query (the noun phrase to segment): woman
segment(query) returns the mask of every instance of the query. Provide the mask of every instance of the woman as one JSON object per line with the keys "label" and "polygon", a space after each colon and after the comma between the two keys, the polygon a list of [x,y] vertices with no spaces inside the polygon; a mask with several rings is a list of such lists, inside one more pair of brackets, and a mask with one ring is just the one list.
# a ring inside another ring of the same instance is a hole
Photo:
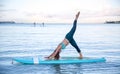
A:
{"label": "woman", "polygon": [[79,56],[82,60],[82,56],[83,57],[80,49],[76,43],[73,37],[74,34],[76,29],[77,24],[77,20],[80,14],[80,13],[79,11],[76,15],[73,25],[72,30],[71,28],[70,32],[67,33],[64,39],[57,47],[53,53],[48,57],[45,58],[52,59],[59,59],[60,55],[59,57],[59,54],[61,50],[61,49],[65,49],[65,48],[69,43],[76,49],[80,56]]}

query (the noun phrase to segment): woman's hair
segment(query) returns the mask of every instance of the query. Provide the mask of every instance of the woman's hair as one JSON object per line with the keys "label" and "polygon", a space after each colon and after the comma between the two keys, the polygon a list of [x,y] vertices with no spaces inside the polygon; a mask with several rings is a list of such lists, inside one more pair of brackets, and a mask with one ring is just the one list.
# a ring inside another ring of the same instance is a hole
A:
{"label": "woman's hair", "polygon": [[58,52],[55,57],[56,60],[59,59],[60,55],[59,57],[59,52]]}

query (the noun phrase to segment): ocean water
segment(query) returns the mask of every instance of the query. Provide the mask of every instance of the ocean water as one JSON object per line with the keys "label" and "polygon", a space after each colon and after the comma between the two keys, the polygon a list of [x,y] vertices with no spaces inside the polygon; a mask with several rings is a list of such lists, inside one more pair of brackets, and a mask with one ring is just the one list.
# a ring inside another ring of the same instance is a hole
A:
{"label": "ocean water", "polygon": [[[71,29],[72,25],[73,24],[45,24],[45,26],[44,27],[38,24],[35,26],[32,24],[0,24],[0,74],[120,74],[120,24],[78,24],[77,29],[75,33],[74,38],[76,41],[82,52],[84,57],[105,57],[107,61],[102,63],[94,63],[74,64],[65,64],[59,65],[61,64],[55,65],[28,65],[16,64],[12,64],[12,59],[16,57],[35,57],[33,56],[43,57],[43,58],[51,54],[57,46],[64,38],[67,32]],[[62,57],[74,57],[79,56],[75,49],[70,45],[68,45],[65,50],[62,51],[60,55]]]}

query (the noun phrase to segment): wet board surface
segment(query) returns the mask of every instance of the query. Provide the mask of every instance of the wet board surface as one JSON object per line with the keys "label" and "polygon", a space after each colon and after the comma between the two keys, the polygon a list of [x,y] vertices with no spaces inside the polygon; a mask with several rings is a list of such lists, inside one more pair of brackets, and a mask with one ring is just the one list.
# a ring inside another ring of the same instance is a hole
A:
{"label": "wet board surface", "polygon": [[104,62],[107,60],[104,58],[92,58],[86,57],[82,59],[80,59],[77,57],[63,57],[58,60],[50,60],[42,59],[38,57],[16,57],[18,58],[13,58],[13,60],[22,64],[73,64],[86,63],[93,63],[100,62]]}

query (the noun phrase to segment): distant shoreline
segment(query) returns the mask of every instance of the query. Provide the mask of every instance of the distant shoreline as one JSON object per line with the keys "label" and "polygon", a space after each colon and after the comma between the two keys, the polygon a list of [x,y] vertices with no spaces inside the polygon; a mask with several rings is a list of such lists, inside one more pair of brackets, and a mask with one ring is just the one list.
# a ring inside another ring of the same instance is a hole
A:
{"label": "distant shoreline", "polygon": [[15,22],[13,21],[0,21],[0,24],[15,24]]}
{"label": "distant shoreline", "polygon": [[107,21],[104,23],[108,24],[106,23],[111,24],[120,24],[120,21]]}

